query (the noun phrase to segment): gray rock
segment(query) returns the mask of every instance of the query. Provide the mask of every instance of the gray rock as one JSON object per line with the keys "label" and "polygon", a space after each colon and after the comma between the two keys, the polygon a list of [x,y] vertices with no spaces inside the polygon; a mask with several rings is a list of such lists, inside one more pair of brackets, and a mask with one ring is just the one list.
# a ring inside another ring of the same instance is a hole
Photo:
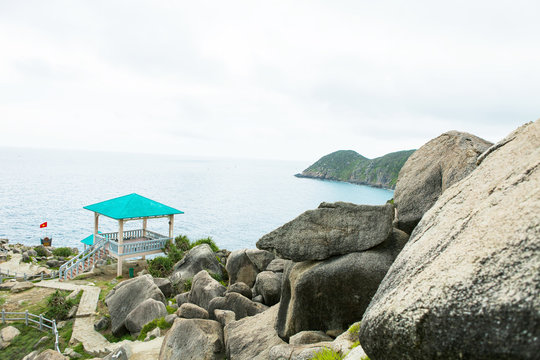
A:
{"label": "gray rock", "polygon": [[383,242],[391,233],[394,214],[393,206],[389,204],[379,206],[357,205],[349,203],[339,202],[335,203],[322,203],[318,209],[307,211],[288,223],[262,237],[257,243],[257,248],[274,252],[279,256],[296,262],[312,260],[323,260],[334,256],[363,251],[374,247]]}
{"label": "gray rock", "polygon": [[281,273],[276,273],[269,271],[263,271],[257,275],[256,282],[254,288],[257,294],[262,295],[263,299],[263,303],[269,306],[276,304],[280,301],[281,291],[281,286],[283,274]]}
{"label": "gray rock", "polygon": [[329,342],[318,342],[320,343],[297,345],[287,344],[283,344],[272,347],[270,350],[268,360],[310,360],[314,358],[314,354],[318,353],[330,347],[331,343]]}
{"label": "gray rock", "polygon": [[127,315],[143,302],[148,299],[153,299],[160,302],[165,306],[166,300],[163,294],[154,282],[150,274],[138,277],[118,283],[107,296],[105,300],[106,304],[111,315],[111,327],[112,333],[116,336],[120,336],[128,331],[125,325]]}
{"label": "gray rock", "polygon": [[171,282],[170,279],[166,278],[153,278],[154,283],[155,283],[162,292],[166,298],[170,298],[173,294],[173,287]]}
{"label": "gray rock", "polygon": [[175,319],[179,317],[175,314],[170,314],[165,317],[165,321],[169,324],[173,324]]}
{"label": "gray rock", "polygon": [[199,306],[205,309],[208,309],[208,305],[210,301],[214,298],[223,296],[223,295],[227,289],[217,281],[209,275],[207,271],[202,270],[193,277],[192,286],[190,293],[189,300],[190,302]]}
{"label": "gray rock", "polygon": [[321,331],[302,331],[290,337],[289,344],[294,345],[314,344],[321,342],[331,342],[334,340],[325,333]]}
{"label": "gray rock", "polygon": [[454,131],[450,131],[441,135],[425,144],[410,156],[400,171],[394,194],[394,202],[397,208],[398,227],[404,231],[410,234],[425,212],[431,208],[441,194],[452,185],[464,178],[475,169],[478,156],[488,149],[493,144],[471,134]]}
{"label": "gray rock", "polygon": [[230,323],[237,320],[234,312],[233,311],[217,309],[215,311],[214,309],[214,314],[217,321],[224,327]]}
{"label": "gray rock", "polygon": [[241,319],[248,316],[253,316],[266,310],[268,307],[262,304],[254,302],[243,296],[237,293],[228,293],[223,297],[214,298],[210,303],[208,309],[211,318],[214,319],[215,318],[214,311],[215,309],[229,310],[234,312],[237,320]]}
{"label": "gray rock", "polygon": [[189,303],[190,292],[187,292],[179,294],[175,297],[176,303],[179,307],[183,304],[185,303]]}
{"label": "gray rock", "polygon": [[162,302],[149,298],[142,302],[129,313],[126,317],[125,322],[125,326],[131,334],[138,334],[141,330],[144,325],[153,320],[157,318],[164,317],[168,314],[165,306]]}
{"label": "gray rock", "polygon": [[73,306],[72,306],[67,315],[67,318],[70,319],[74,318],[75,317],[77,313],[78,307],[77,305]]}
{"label": "gray rock", "polygon": [[159,360],[209,360],[220,359],[224,348],[223,343],[223,331],[220,324],[216,321],[197,319],[183,319],[177,318],[172,327],[168,332],[163,341],[159,356]]}
{"label": "gray rock", "polygon": [[19,330],[13,326],[9,326],[2,328],[0,331],[0,349],[3,349],[10,345],[11,341],[20,334]]}
{"label": "gray rock", "polygon": [[250,287],[244,283],[242,282],[236,282],[228,287],[227,292],[228,293],[236,292],[248,298],[249,299],[251,299],[252,295],[252,291]]}
{"label": "gray rock", "polygon": [[116,349],[108,355],[103,358],[103,360],[128,360],[130,359],[132,355],[132,351],[130,346],[126,344]]}
{"label": "gray rock", "polygon": [[12,286],[10,291],[13,293],[18,293],[23,291],[28,290],[34,287],[34,284],[30,282],[25,281],[23,282],[17,282],[13,287]]}
{"label": "gray rock", "polygon": [[392,235],[384,242],[375,248],[363,252],[353,253],[317,262],[313,261],[297,263],[287,270],[284,277],[279,313],[276,325],[279,335],[283,338],[287,338],[303,330],[317,330],[346,329],[348,325],[360,319],[393,261],[401,249],[407,241],[408,237],[404,232],[394,229]]}
{"label": "gray rock", "polygon": [[269,263],[266,269],[267,271],[280,272],[284,272],[286,266],[291,263],[291,261],[286,259],[276,258]]}
{"label": "gray rock", "polygon": [[37,252],[33,249],[31,249],[27,251],[28,255],[29,256],[33,257],[37,257]]}
{"label": "gray rock", "polygon": [[64,351],[64,355],[68,356],[71,359],[78,359],[82,357],[83,356],[72,349],[70,348],[66,348]]}
{"label": "gray rock", "polygon": [[279,306],[275,306],[262,313],[252,317],[248,317],[238,321],[231,322],[224,328],[225,338],[226,354],[228,359],[238,359],[267,360],[271,347],[286,343],[277,335],[274,324]]}
{"label": "gray rock", "polygon": [[263,295],[258,295],[254,297],[253,297],[252,301],[259,303],[261,303],[262,304],[264,300],[262,296]]}
{"label": "gray rock", "polygon": [[65,360],[69,359],[69,358],[52,349],[47,349],[42,352],[33,359],[36,360]]}
{"label": "gray rock", "polygon": [[109,327],[110,323],[110,319],[107,317],[102,317],[94,323],[94,329],[97,331],[101,331],[105,330]]}
{"label": "gray rock", "polygon": [[30,256],[29,258],[28,252],[23,252],[22,257],[22,261],[25,262],[29,262],[30,260]]}
{"label": "gray rock", "polygon": [[159,327],[156,327],[156,328],[149,332],[147,334],[144,340],[146,342],[158,337],[161,336],[161,331]]}
{"label": "gray rock", "polygon": [[215,255],[208,244],[202,244],[197,246],[196,246],[187,253],[184,258],[175,264],[173,272],[170,278],[172,284],[182,291],[186,280],[192,279],[194,276],[202,270],[206,270],[213,273],[223,276],[222,268]]}
{"label": "gray rock", "polygon": [[255,284],[256,277],[259,271],[257,267],[250,259],[247,255],[245,249],[234,251],[229,255],[226,266],[226,270],[229,276],[230,285],[238,282],[242,282],[251,287]]}
{"label": "gray rock", "polygon": [[540,120],[520,127],[485,157],[478,167],[468,177],[448,188],[425,214],[413,232],[410,240],[397,258],[379,288],[363,318],[360,330],[360,341],[368,356],[377,359],[454,359],[458,356],[465,359],[537,359],[540,352],[540,195]]}
{"label": "gray rock", "polygon": [[25,356],[25,357],[22,358],[22,360],[34,360],[39,354],[40,353],[36,350],[33,351]]}
{"label": "gray rock", "polygon": [[208,319],[209,315],[207,311],[203,308],[196,305],[195,304],[185,303],[186,304],[182,304],[176,313],[177,316],[181,318],[192,319]]}
{"label": "gray rock", "polygon": [[62,262],[58,260],[55,259],[51,259],[46,262],[46,265],[51,268],[57,268],[61,266],[62,264]]}
{"label": "gray rock", "polygon": [[268,251],[256,249],[247,249],[246,254],[249,259],[256,267],[259,272],[265,271],[269,263],[275,258],[274,254]]}

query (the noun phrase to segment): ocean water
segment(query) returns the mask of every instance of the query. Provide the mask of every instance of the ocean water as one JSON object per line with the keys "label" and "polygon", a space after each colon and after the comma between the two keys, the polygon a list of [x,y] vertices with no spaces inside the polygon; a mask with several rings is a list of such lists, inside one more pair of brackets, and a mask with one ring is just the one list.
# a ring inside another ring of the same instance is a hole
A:
{"label": "ocean water", "polygon": [[[383,204],[394,195],[388,190],[337,182],[297,178],[292,176],[309,166],[309,162],[225,159],[189,158],[177,156],[73,151],[0,148],[0,238],[8,238],[10,242],[37,245],[43,235],[52,236],[54,246],[83,247],[79,241],[93,232],[93,213],[82,208],[87,205],[134,192],[186,212],[175,217],[174,235],[186,234],[191,240],[211,236],[221,248],[230,249],[253,248],[260,237],[291,220],[306,210],[315,208],[322,202],[346,201],[361,204]],[[148,220],[148,229],[164,234],[168,233],[167,219]],[[100,216],[100,232],[117,231],[117,221]],[[126,222],[125,229],[142,228],[141,221]],[[41,230],[38,225],[46,221],[49,227]]]}

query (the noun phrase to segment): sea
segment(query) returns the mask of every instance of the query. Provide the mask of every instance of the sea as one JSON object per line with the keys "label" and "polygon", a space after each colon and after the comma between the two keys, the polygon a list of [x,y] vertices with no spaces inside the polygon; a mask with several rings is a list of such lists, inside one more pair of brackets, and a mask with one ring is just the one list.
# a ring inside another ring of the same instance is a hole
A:
{"label": "sea", "polygon": [[[308,210],[316,208],[320,203],[341,201],[373,205],[383,204],[393,197],[393,191],[384,189],[339,182],[300,178],[293,176],[310,165],[311,162],[187,157],[167,155],[11,148],[0,148],[0,238],[8,238],[10,243],[21,243],[27,245],[38,245],[44,236],[52,237],[54,246],[83,247],[80,241],[93,232],[93,213],[82,207],[132,193],[136,193],[185,212],[175,216],[174,235],[186,235],[192,240],[211,237],[219,247],[231,250],[254,248],[258,239]],[[168,235],[168,219],[149,219],[147,229]],[[100,232],[118,231],[117,221],[101,216]],[[126,222],[124,230],[142,228],[142,220]],[[47,228],[39,228],[46,221]]]}

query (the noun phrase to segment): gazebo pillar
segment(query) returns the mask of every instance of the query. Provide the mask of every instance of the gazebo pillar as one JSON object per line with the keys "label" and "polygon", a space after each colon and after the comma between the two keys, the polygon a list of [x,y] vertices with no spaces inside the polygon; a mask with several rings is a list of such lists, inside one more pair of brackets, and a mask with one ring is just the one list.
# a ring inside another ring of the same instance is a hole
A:
{"label": "gazebo pillar", "polygon": [[174,219],[174,215],[169,215],[169,238],[173,239],[173,235]]}
{"label": "gazebo pillar", "polygon": [[[143,218],[142,227],[143,233],[143,237],[146,237],[147,231],[146,233],[147,225],[147,218]],[[145,260],[145,256],[143,254],[142,259],[143,260]]]}
{"label": "gazebo pillar", "polygon": [[124,220],[119,218],[118,223],[119,227],[118,236],[118,255],[117,272],[117,276],[122,276],[122,267],[123,239],[123,230]]}
{"label": "gazebo pillar", "polygon": [[96,239],[96,237],[98,233],[99,218],[99,214],[96,212],[94,212],[94,229],[93,246]]}

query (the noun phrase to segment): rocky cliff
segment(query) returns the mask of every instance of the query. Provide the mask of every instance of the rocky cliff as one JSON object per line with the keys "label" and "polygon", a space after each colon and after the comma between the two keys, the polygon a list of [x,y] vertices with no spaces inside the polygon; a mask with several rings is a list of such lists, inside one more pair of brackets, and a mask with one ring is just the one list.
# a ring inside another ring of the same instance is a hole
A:
{"label": "rocky cliff", "polygon": [[298,177],[343,181],[358,184],[394,189],[400,169],[415,150],[409,150],[390,153],[374,159],[369,159],[351,150],[340,150],[325,156],[320,159],[301,173],[296,175]]}

